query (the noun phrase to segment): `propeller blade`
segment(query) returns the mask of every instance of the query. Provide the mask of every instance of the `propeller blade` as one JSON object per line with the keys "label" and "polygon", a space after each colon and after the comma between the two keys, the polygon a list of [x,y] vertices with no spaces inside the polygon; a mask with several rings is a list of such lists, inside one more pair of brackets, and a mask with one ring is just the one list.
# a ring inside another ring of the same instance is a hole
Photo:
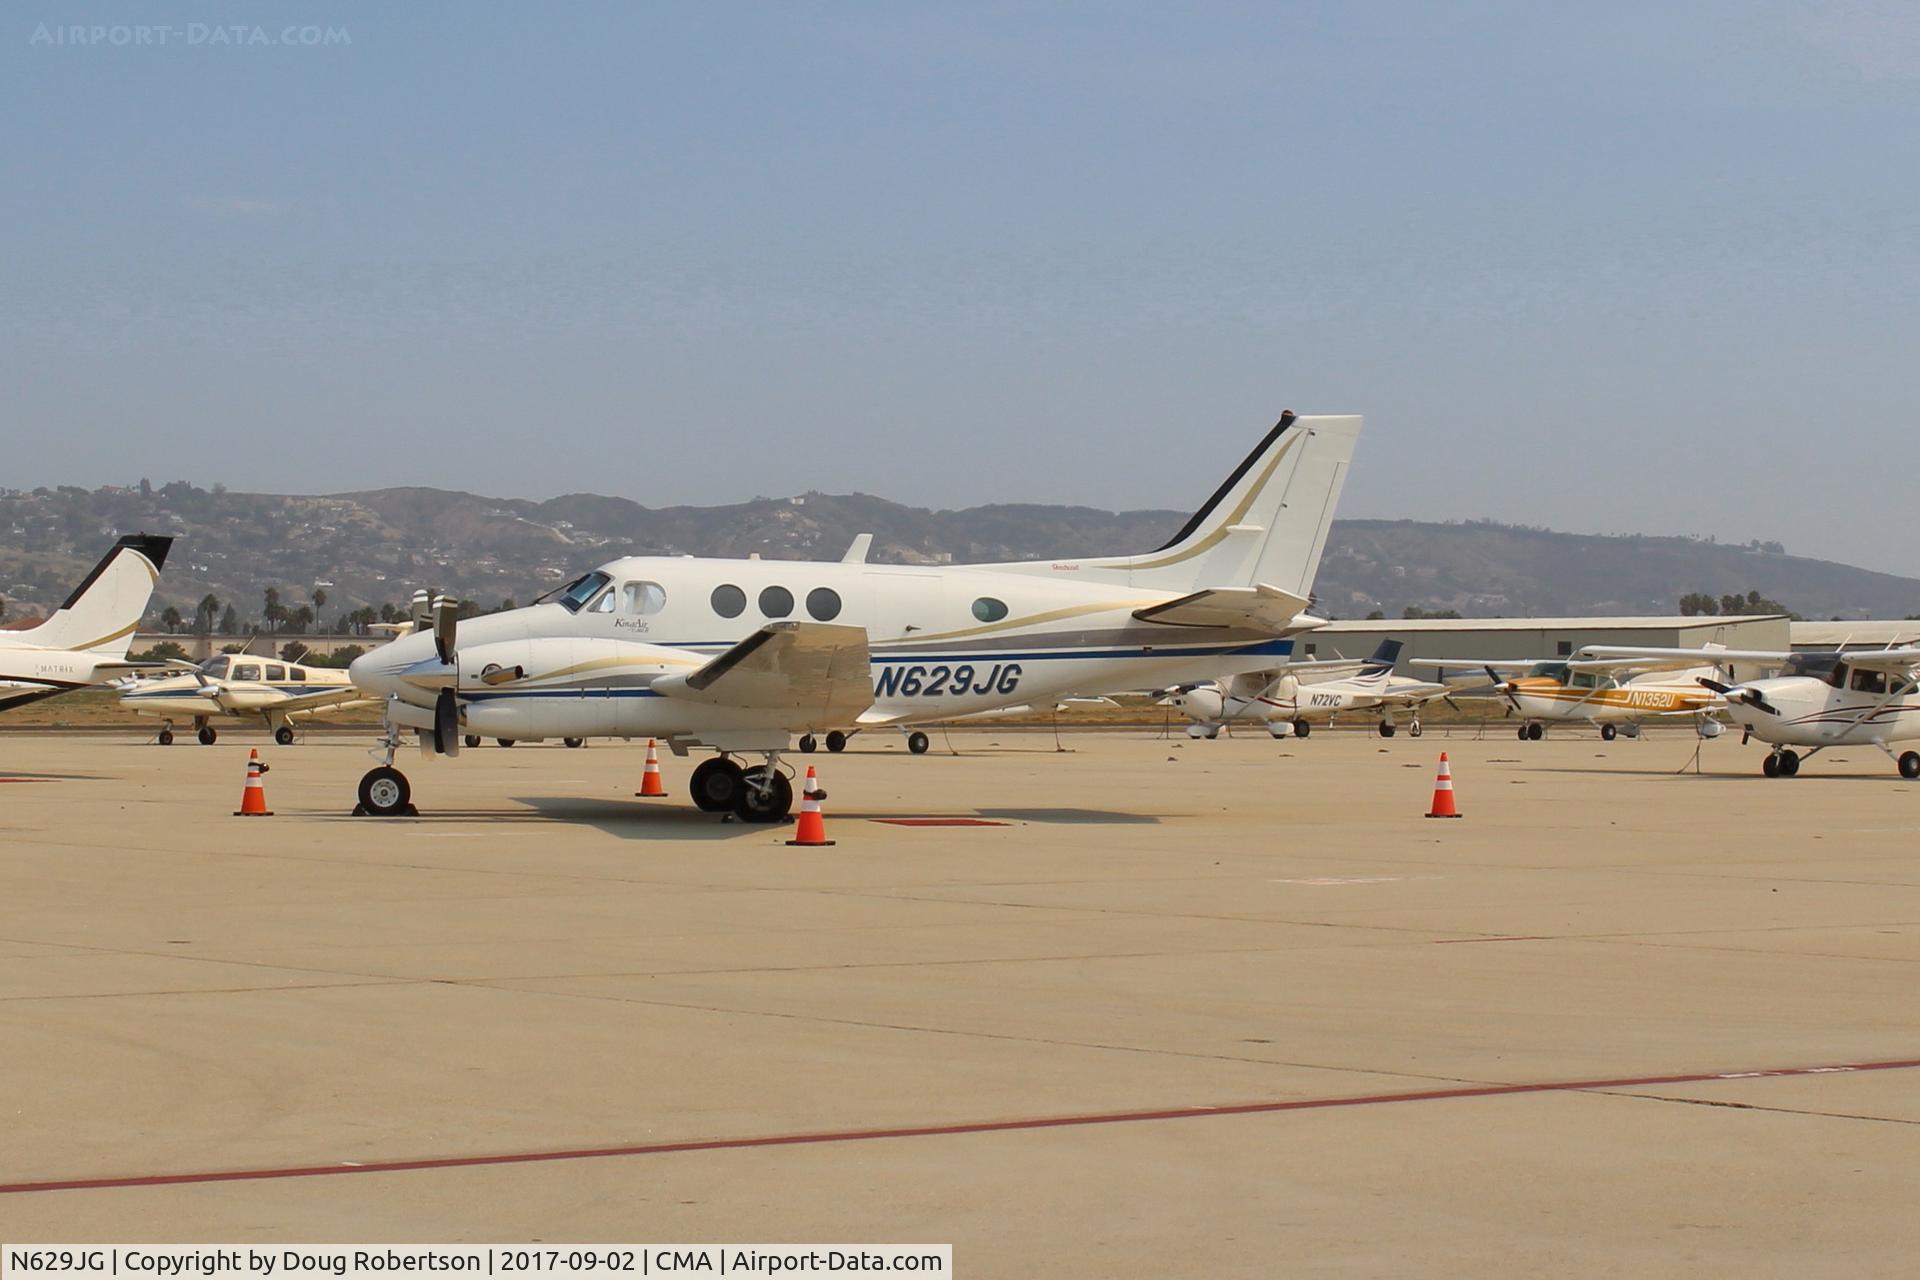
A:
{"label": "propeller blade", "polygon": [[432,601],[432,621],[436,652],[443,663],[451,664],[455,661],[457,630],[457,603],[450,597],[441,594]]}
{"label": "propeller blade", "polygon": [[1505,680],[1489,665],[1484,668],[1493,686],[1499,690],[1509,704],[1511,710],[1517,711],[1521,709],[1511,687],[1511,683]]}
{"label": "propeller blade", "polygon": [[1704,687],[1714,692],[1726,696],[1731,690],[1733,686],[1705,677],[1696,677],[1697,682]]}
{"label": "propeller blade", "polygon": [[433,730],[435,751],[439,754],[450,755],[457,752],[459,739],[459,709],[457,697],[451,688],[442,688],[436,697]]}
{"label": "propeller blade", "polygon": [[429,625],[432,605],[432,595],[425,589],[419,589],[412,595],[409,615],[414,633],[423,630]]}

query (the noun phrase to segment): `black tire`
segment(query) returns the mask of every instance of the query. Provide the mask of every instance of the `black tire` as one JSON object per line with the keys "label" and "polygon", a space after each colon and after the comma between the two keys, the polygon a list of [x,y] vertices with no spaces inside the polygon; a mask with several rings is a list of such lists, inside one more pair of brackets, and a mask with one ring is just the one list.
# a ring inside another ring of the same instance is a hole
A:
{"label": "black tire", "polygon": [[1391,721],[1382,721],[1378,726],[1378,735],[1382,738],[1390,738],[1396,735],[1396,727]]}
{"label": "black tire", "polygon": [[295,735],[291,727],[282,725],[274,730],[274,741],[281,746],[291,746],[295,740]]}
{"label": "black tire", "polygon": [[1908,751],[1900,755],[1897,762],[1900,775],[1905,779],[1911,780],[1920,779],[1920,752]]}
{"label": "black tire", "polygon": [[1218,738],[1220,733],[1220,728],[1217,726],[1209,726],[1204,733],[1204,737],[1208,740],[1213,740]]}
{"label": "black tire", "polygon": [[924,732],[914,731],[908,735],[907,743],[910,753],[918,755],[926,753],[930,747],[930,739]]}
{"label": "black tire", "polygon": [[1309,736],[1312,730],[1311,723],[1303,718],[1294,720],[1293,725],[1294,736],[1298,738],[1305,738]]}
{"label": "black tire", "polygon": [[506,748],[512,748],[515,744],[515,740],[502,738],[497,738],[496,742],[499,747]]}
{"label": "black tire", "polygon": [[1788,750],[1781,753],[1779,764],[1780,776],[1788,778],[1796,776],[1799,770],[1801,759],[1796,752]]}
{"label": "black tire", "polygon": [[1544,725],[1539,723],[1532,723],[1527,728],[1527,738],[1531,741],[1539,741],[1544,738],[1545,730]]}
{"label": "black tire", "polygon": [[817,751],[819,743],[813,734],[804,734],[798,740],[798,748],[801,753],[811,754]]}
{"label": "black tire", "polygon": [[157,736],[157,741],[159,745],[166,746],[172,745],[174,741],[174,733],[169,729],[161,729]]}
{"label": "black tire", "polygon": [[1780,773],[1778,756],[1770,753],[1763,758],[1762,770],[1765,777],[1776,778]]}
{"label": "black tire", "polygon": [[1529,736],[1529,726],[1525,725],[1521,725],[1518,730],[1518,739],[1522,741],[1528,740]]}
{"label": "black tire", "polygon": [[562,744],[569,749],[576,749],[584,747],[586,739],[582,737],[565,737]]}
{"label": "black tire", "polygon": [[[770,773],[765,765],[743,771],[740,785],[734,798],[733,812],[741,821],[771,824],[783,821],[790,815],[793,799],[793,788],[786,776],[776,770]],[[763,788],[753,785],[755,778],[768,778],[768,785]]]}
{"label": "black tire", "polygon": [[210,726],[199,728],[196,734],[198,742],[202,745],[212,745],[217,741],[218,735],[217,731]]}
{"label": "black tire", "polygon": [[835,730],[828,733],[825,739],[827,750],[832,753],[840,753],[844,751],[848,741],[848,736],[844,732]]}
{"label": "black tire", "polygon": [[478,748],[481,745],[482,739],[479,735],[469,734],[463,737],[463,745],[470,749]]}
{"label": "black tire", "polygon": [[1617,727],[1610,723],[1600,725],[1600,735],[1603,741],[1613,741],[1617,737],[1618,731]]}
{"label": "black tire", "polygon": [[407,811],[410,800],[410,785],[404,774],[388,765],[369,770],[360,781],[358,791],[359,803],[367,814],[382,817],[397,816]]}
{"label": "black tire", "polygon": [[723,757],[715,757],[703,762],[693,770],[688,783],[689,792],[697,808],[705,812],[728,812],[733,809],[735,798],[742,786],[743,771],[739,765]]}

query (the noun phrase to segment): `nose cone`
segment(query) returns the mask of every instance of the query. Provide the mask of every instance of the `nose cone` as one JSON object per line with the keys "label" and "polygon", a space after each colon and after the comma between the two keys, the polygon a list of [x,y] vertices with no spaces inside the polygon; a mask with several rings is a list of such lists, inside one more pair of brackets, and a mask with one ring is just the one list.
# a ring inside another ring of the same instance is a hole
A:
{"label": "nose cone", "polygon": [[433,654],[430,635],[419,634],[399,637],[356,658],[349,666],[349,676],[355,686],[368,694],[383,697],[400,691],[400,672]]}

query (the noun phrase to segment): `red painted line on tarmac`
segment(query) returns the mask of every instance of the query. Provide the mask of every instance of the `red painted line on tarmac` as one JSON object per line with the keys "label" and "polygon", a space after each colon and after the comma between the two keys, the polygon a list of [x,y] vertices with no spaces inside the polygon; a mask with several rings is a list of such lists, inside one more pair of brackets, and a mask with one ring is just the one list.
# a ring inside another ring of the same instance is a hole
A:
{"label": "red painted line on tarmac", "polygon": [[1005,822],[974,818],[903,818],[887,819],[881,818],[871,820],[878,823],[908,827],[998,827],[1011,825]]}
{"label": "red painted line on tarmac", "polygon": [[449,1169],[791,1146],[824,1145],[874,1140],[968,1135],[1475,1098],[1895,1070],[1920,1068],[1920,1058],[1843,1064],[1570,1081],[1465,1086],[1432,1090],[970,1122],[920,1126],[692,1140],[604,1147],[438,1157],[271,1168],[0,1183],[0,1195],[72,1190],[100,1190]]}
{"label": "red painted line on tarmac", "polygon": [[1483,943],[1540,940],[1552,940],[1546,935],[1517,935],[1512,936],[1477,937],[1471,938],[1443,939],[1435,940],[1436,944]]}
{"label": "red painted line on tarmac", "polygon": [[54,781],[56,779],[27,777],[0,777],[0,783],[37,783]]}

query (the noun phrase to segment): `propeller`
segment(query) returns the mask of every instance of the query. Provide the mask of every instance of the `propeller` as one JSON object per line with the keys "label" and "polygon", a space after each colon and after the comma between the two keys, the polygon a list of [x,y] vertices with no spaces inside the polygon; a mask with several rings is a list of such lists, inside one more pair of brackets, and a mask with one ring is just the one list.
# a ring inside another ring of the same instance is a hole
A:
{"label": "propeller", "polygon": [[452,664],[456,661],[457,616],[457,604],[450,596],[440,595],[432,599],[431,616],[436,653],[443,663]]}
{"label": "propeller", "polygon": [[1779,709],[1770,703],[1754,688],[1742,686],[1733,686],[1705,677],[1696,677],[1697,682],[1704,687],[1721,695],[1731,701],[1738,701],[1766,714],[1776,716],[1780,714]]}
{"label": "propeller", "polygon": [[1484,668],[1493,685],[1504,696],[1512,711],[1519,712],[1521,708],[1511,686],[1511,682],[1502,678],[1490,664]]}

